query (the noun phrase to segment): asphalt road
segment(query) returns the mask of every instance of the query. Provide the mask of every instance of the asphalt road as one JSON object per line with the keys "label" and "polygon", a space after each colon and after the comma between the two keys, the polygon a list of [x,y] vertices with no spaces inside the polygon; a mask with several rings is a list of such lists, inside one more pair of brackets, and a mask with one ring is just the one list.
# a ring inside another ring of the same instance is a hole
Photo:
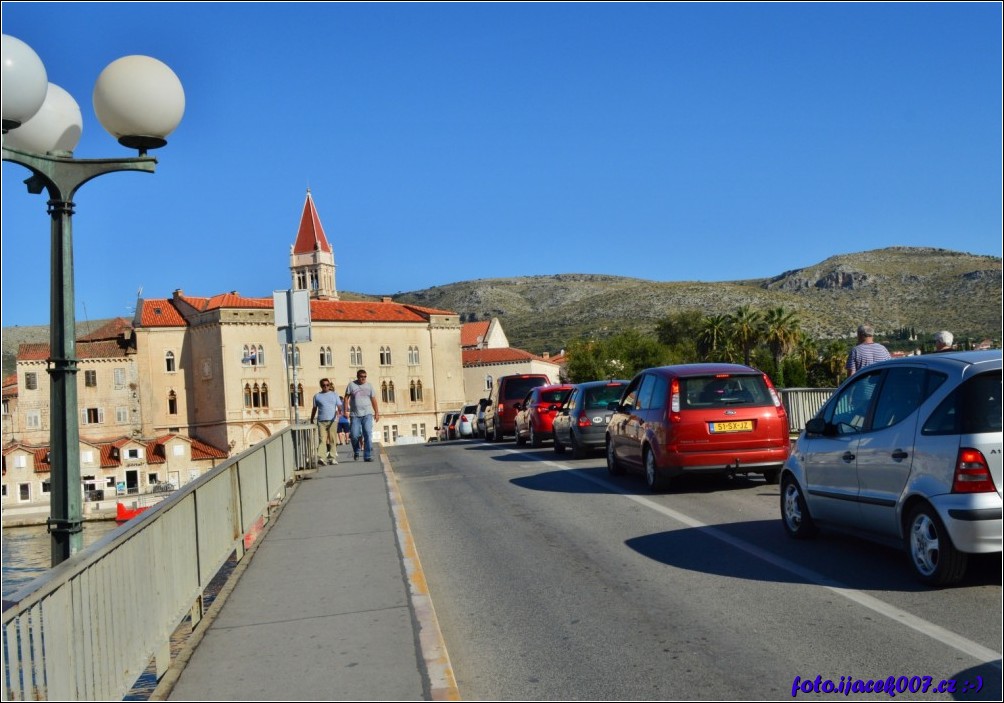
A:
{"label": "asphalt road", "polygon": [[[669,494],[649,494],[640,476],[609,477],[601,456],[576,462],[545,449],[519,450],[511,443],[458,442],[385,448],[396,475],[462,698],[516,700],[791,699],[794,686],[798,698],[832,698],[839,693],[815,693],[815,682],[862,686],[891,677],[906,689],[896,699],[1001,699],[1001,558],[979,559],[960,588],[933,590],[914,582],[904,552],[831,533],[806,543],[788,539],[779,523],[779,490],[758,477],[680,482]],[[891,699],[887,693],[855,693],[850,698]],[[934,693],[942,681],[954,681],[955,693]]]}

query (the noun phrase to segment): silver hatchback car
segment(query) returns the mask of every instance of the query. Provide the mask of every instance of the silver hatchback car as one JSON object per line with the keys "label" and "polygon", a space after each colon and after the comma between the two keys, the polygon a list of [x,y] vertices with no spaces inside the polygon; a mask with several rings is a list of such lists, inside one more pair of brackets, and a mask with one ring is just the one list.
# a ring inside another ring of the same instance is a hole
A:
{"label": "silver hatchback car", "polygon": [[834,527],[905,546],[919,580],[932,585],[949,585],[963,579],[969,554],[1001,552],[1002,546],[1002,353],[997,350],[984,352],[953,352],[903,358],[869,365],[848,379],[807,424],[782,472],[780,508],[784,529],[794,538],[812,537],[820,526]]}

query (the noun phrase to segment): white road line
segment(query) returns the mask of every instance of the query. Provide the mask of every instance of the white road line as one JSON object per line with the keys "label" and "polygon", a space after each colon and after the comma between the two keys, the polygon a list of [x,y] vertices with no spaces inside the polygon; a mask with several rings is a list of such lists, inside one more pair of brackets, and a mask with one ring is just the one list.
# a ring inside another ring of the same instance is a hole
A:
{"label": "white road line", "polygon": [[[578,477],[618,494],[689,527],[699,529],[705,534],[728,544],[811,583],[815,584],[879,614],[985,663],[990,663],[1000,670],[1002,654],[863,592],[849,587],[814,571],[783,558],[678,511],[660,504],[648,498],[627,492],[612,482],[556,461],[533,459],[539,463],[576,474]],[[512,454],[527,454],[519,450],[504,450]]]}

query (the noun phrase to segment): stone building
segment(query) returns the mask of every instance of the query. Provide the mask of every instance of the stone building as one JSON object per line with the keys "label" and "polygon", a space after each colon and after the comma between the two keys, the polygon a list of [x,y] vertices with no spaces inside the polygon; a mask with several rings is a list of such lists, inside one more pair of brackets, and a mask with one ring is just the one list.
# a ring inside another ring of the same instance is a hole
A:
{"label": "stone building", "polygon": [[[116,319],[77,341],[78,387],[82,488],[89,499],[149,491],[158,482],[182,484],[293,422],[309,420],[312,398],[322,378],[330,378],[339,394],[362,367],[379,395],[381,419],[374,427],[374,439],[390,444],[405,436],[419,442],[433,435],[439,414],[459,408],[465,400],[460,321],[457,313],[395,303],[389,298],[370,301],[341,301],[335,285],[334,256],[309,190],[288,264],[293,290],[310,290],[311,340],[289,347],[279,343],[271,298],[245,297],[234,291],[201,298],[176,290],[170,298],[138,299],[133,320]],[[48,344],[27,344],[19,350],[16,381],[4,380],[3,507],[44,504],[48,501],[49,378],[47,372]]]}

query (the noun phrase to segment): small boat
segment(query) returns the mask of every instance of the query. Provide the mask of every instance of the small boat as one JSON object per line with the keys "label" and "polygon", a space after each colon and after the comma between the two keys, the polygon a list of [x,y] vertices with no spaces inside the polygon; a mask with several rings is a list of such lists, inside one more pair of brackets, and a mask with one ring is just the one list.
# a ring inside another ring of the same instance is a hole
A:
{"label": "small boat", "polygon": [[158,492],[139,496],[124,502],[119,500],[116,505],[116,522],[119,524],[129,521],[150,508],[166,499],[170,494],[167,492]]}

